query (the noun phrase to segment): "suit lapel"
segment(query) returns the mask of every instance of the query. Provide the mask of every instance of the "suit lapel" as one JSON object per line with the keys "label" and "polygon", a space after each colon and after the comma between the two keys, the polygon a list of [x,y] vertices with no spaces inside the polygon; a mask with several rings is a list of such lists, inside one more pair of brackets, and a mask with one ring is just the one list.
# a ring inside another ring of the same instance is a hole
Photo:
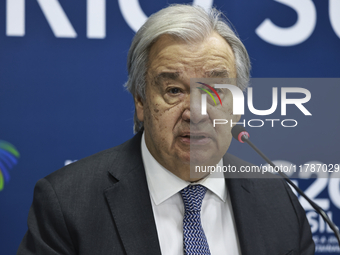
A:
{"label": "suit lapel", "polygon": [[[253,188],[253,180],[248,178],[248,179],[242,174],[235,179],[236,175],[229,176],[235,178],[226,178],[226,184],[230,195],[234,217],[238,235],[242,255],[266,254],[266,250],[264,245],[264,241],[261,232],[261,225],[259,220],[262,216],[257,208],[258,204],[256,194]],[[241,165],[248,165],[250,164],[228,154],[223,157],[224,165],[232,165],[239,169]]]}
{"label": "suit lapel", "polygon": [[148,188],[140,150],[140,134],[137,135],[122,148],[121,152],[115,161],[109,172],[117,181],[113,186],[105,190],[105,194],[114,220],[127,255],[138,254],[161,254],[155,222]]}
{"label": "suit lapel", "polygon": [[257,208],[256,197],[252,192],[252,188],[248,179],[226,179],[227,186],[229,191],[232,204],[233,211],[242,255],[266,254],[264,244],[261,233],[261,227],[258,221],[259,217],[262,217],[257,212]]}

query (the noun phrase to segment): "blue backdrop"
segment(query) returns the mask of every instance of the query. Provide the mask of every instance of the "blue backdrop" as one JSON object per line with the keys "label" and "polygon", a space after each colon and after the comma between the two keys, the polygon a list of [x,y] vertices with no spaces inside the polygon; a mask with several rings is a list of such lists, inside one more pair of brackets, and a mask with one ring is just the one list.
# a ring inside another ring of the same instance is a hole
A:
{"label": "blue backdrop", "polygon": [[[0,142],[0,236],[1,254],[14,254],[27,228],[26,222],[35,183],[41,178],[63,166],[67,162],[83,158],[94,153],[117,145],[132,137],[133,115],[133,98],[122,88],[127,79],[126,62],[127,53],[135,31],[149,15],[172,3],[192,3],[189,1],[139,0],[40,0],[34,1],[8,0],[0,3],[0,140],[8,142]],[[236,28],[249,53],[253,67],[251,77],[315,77],[322,78],[339,77],[340,45],[340,0],[263,0],[259,1],[243,0],[203,0],[194,2],[207,8],[212,5],[223,11]],[[254,129],[252,140],[274,160],[284,160],[298,165],[311,161],[318,161],[328,164],[340,163],[338,146],[340,137],[337,133],[340,124],[338,108],[340,90],[336,80],[324,86],[322,81],[311,84],[309,88],[312,94],[311,110],[314,121],[305,122],[300,128],[280,133],[279,137],[269,128]],[[340,222],[340,179],[325,180],[299,179],[298,184],[304,190],[309,190],[309,194],[326,209],[338,226]],[[305,207],[317,246],[317,254],[340,253],[333,236],[314,212],[306,204]],[[233,141],[230,152],[256,164],[264,163],[249,149]]]}

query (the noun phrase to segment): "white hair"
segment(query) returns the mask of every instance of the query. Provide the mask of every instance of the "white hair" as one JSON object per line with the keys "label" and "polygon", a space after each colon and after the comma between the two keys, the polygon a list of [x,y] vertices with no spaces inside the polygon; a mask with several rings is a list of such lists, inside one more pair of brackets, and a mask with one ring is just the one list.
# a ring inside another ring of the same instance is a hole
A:
{"label": "white hair", "polygon": [[[235,57],[235,63],[237,74],[237,86],[243,90],[247,88],[249,82],[250,72],[250,62],[248,54],[244,46],[223,14],[213,7],[208,13],[202,7],[182,4],[175,4],[163,9],[152,15],[148,19],[142,27],[138,31],[134,37],[129,51],[127,64],[128,70],[128,80],[124,86],[134,97],[138,96],[145,101],[146,76],[148,63],[148,56],[150,48],[161,35],[167,34],[184,41],[188,43],[196,43],[202,41],[210,36],[212,32],[216,32],[228,42],[232,49]],[[136,112],[134,114],[134,132],[138,132],[143,126],[143,122],[139,121]]]}

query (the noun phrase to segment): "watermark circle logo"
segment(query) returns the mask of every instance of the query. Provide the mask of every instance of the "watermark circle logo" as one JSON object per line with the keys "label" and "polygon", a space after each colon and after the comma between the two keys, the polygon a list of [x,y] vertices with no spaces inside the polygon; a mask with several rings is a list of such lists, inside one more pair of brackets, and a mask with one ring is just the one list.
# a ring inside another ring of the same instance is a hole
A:
{"label": "watermark circle logo", "polygon": [[1,192],[4,188],[4,184],[9,182],[10,179],[9,170],[13,168],[17,163],[20,156],[20,155],[16,148],[11,144],[5,141],[1,140],[0,141],[0,190]]}
{"label": "watermark circle logo", "polygon": [[[125,20],[130,27],[136,32],[138,31],[141,26],[145,23],[148,17],[146,16],[139,3],[139,0],[118,0],[119,6],[122,14]],[[192,5],[198,5],[208,11],[213,5],[213,0],[194,0]]]}
{"label": "watermark circle logo", "polygon": [[[219,101],[222,106],[222,102],[221,99],[219,95],[215,89],[209,85],[201,82],[196,82],[205,86],[209,89],[216,95],[219,100]],[[207,90],[203,88],[197,87],[199,89],[205,92],[211,97],[215,104],[216,105],[217,105],[216,101],[213,95]]]}

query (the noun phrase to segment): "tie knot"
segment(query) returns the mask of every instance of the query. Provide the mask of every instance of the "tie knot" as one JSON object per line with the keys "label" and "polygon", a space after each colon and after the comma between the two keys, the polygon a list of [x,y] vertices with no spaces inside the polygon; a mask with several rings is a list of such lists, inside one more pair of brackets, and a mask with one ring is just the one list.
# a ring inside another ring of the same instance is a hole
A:
{"label": "tie knot", "polygon": [[186,212],[200,211],[201,209],[202,201],[204,197],[206,192],[206,188],[204,186],[200,185],[190,185],[188,186],[182,190],[180,192],[182,196]]}

